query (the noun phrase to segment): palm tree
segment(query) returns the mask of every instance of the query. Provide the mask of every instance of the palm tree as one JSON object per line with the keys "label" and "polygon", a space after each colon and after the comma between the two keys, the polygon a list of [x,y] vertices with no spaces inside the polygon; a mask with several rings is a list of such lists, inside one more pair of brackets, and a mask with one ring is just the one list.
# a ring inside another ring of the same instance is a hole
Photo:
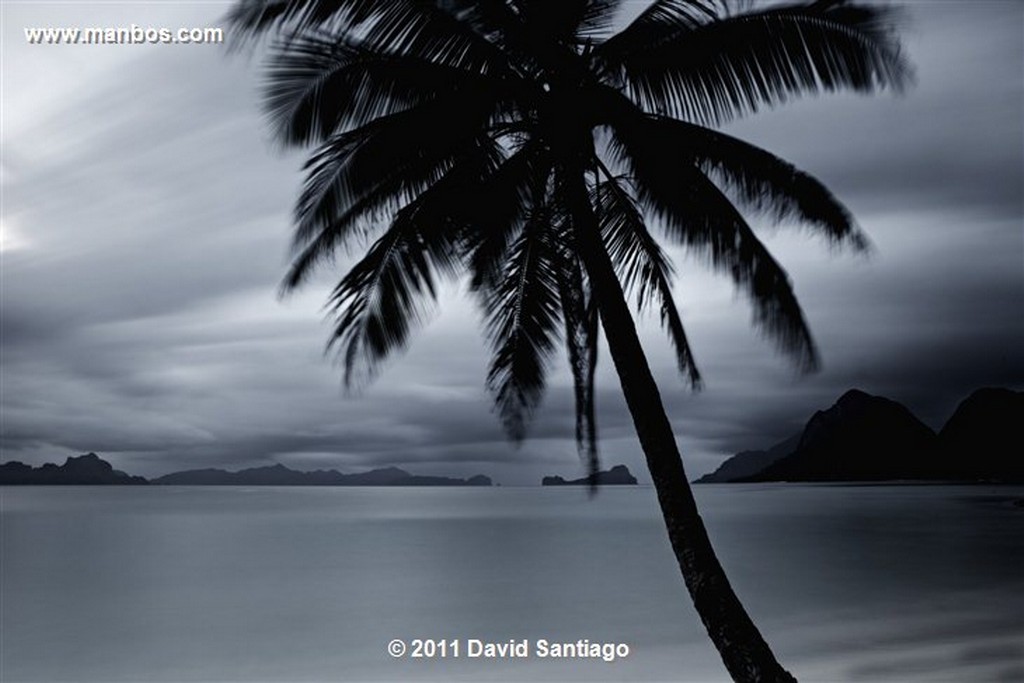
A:
{"label": "palm tree", "polygon": [[672,547],[691,598],[730,675],[737,681],[790,681],[730,587],[698,514],[669,419],[639,339],[629,301],[656,306],[685,380],[697,388],[701,382],[672,293],[673,266],[649,227],[728,274],[753,303],[754,323],[804,370],[817,366],[815,346],[786,274],[759,240],[735,205],[804,223],[836,244],[863,250],[867,242],[847,211],[819,181],[766,151],[711,129],[714,125],[800,95],[842,89],[866,92],[905,85],[909,75],[886,10],[839,0],[733,10],[718,0],[656,0],[616,33],[621,0],[240,0],[229,18],[242,39],[273,35],[265,105],[280,142],[313,149],[295,211],[294,262],[282,288],[292,290],[340,248],[366,244],[365,255],[343,275],[329,297],[335,325],[328,346],[339,353],[347,384],[370,377],[388,355],[403,347],[434,297],[439,279],[466,275],[483,309],[493,354],[486,382],[509,436],[521,440],[530,414],[540,402],[551,358],[563,337],[575,385],[577,442],[593,473],[597,466],[593,384],[598,334],[603,332],[655,486]]}

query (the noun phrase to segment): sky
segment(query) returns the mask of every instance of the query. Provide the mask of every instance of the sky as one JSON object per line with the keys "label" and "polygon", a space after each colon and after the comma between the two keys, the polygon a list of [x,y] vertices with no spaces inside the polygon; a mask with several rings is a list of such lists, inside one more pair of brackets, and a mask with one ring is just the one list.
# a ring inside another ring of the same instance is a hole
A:
{"label": "sky", "polygon": [[[325,353],[325,294],[349,261],[344,257],[303,290],[282,300],[276,290],[287,268],[291,209],[301,182],[302,151],[280,151],[260,111],[260,59],[228,54],[222,45],[29,45],[24,28],[56,26],[220,27],[229,2],[29,2],[0,0],[0,192],[0,460],[41,464],[92,451],[132,474],[151,476],[198,467],[242,468],[280,463],[299,469],[334,468],[346,472],[396,465],[416,473],[461,476],[483,473],[506,485],[537,483],[544,474],[581,475],[574,444],[571,383],[563,361],[553,364],[546,398],[521,446],[507,443],[483,386],[488,358],[478,311],[459,282],[447,287],[430,322],[372,384],[356,394],[345,393],[340,370]],[[900,401],[936,430],[968,393],[981,386],[1024,388],[1024,6],[1012,1],[908,2],[899,28],[917,79],[907,93],[809,98],[729,124],[725,131],[759,145],[818,177],[849,207],[874,244],[869,256],[838,252],[797,226],[763,226],[766,244],[787,269],[820,348],[822,369],[802,376],[750,327],[751,308],[727,281],[681,251],[670,250],[679,272],[676,295],[706,387],[694,394],[677,375],[670,347],[653,317],[643,317],[640,329],[690,476],[697,477],[739,450],[767,447],[799,431],[808,418],[853,387]],[[606,351],[596,381],[602,462],[627,465],[642,481],[650,481]]]}

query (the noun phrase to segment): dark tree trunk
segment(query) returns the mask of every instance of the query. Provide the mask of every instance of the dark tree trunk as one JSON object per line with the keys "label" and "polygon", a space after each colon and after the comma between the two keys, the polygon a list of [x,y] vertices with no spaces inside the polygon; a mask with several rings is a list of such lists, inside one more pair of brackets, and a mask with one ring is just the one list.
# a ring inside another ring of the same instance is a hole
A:
{"label": "dark tree trunk", "polygon": [[654,483],[672,547],[693,602],[731,677],[737,682],[795,682],[795,678],[780,665],[735,594],[715,554],[696,506],[670,423],[637,333],[634,320],[608,254],[600,238],[597,220],[590,203],[583,175],[580,168],[578,173],[566,173],[563,190],[571,208],[578,251],[597,300],[601,322],[629,409]]}

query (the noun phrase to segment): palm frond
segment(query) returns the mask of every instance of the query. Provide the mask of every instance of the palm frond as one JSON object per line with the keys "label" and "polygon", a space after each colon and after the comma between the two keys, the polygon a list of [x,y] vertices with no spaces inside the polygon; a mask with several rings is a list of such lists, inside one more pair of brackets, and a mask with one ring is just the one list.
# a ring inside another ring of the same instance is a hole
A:
{"label": "palm frond", "polygon": [[577,36],[582,39],[591,40],[601,39],[609,33],[614,25],[616,16],[622,5],[622,0],[588,0],[578,22],[577,29]]}
{"label": "palm frond", "polygon": [[486,315],[485,331],[492,344],[493,354],[486,381],[487,388],[494,396],[495,407],[510,438],[518,442],[524,437],[526,423],[543,395],[546,371],[557,341],[560,316],[559,285],[559,263],[547,216],[539,209],[526,222],[520,234],[511,245],[502,275],[493,286],[479,290]]}
{"label": "palm frond", "polygon": [[691,30],[721,16],[725,9],[722,2],[715,0],[655,0],[635,17],[628,26],[609,38],[597,50],[601,56],[617,62],[624,56],[640,50],[650,49],[652,45],[660,44],[682,30]]}
{"label": "palm frond", "polygon": [[374,8],[365,22],[360,41],[369,48],[399,55],[407,55],[484,74],[508,76],[511,72],[507,57],[497,46],[476,30],[473,23],[460,19],[448,2],[421,0],[374,0]]}
{"label": "palm frond", "polygon": [[515,3],[504,0],[447,0],[445,5],[449,12],[485,40],[499,48],[506,56],[510,56],[509,47],[521,37],[523,32],[523,19]]}
{"label": "palm frond", "polygon": [[735,195],[748,208],[765,213],[778,222],[795,219],[823,235],[833,244],[850,247],[856,251],[866,251],[869,247],[868,238],[858,227],[848,209],[818,180],[791,164],[756,146],[725,134],[692,124],[670,119],[656,118],[649,121],[649,134],[681,163],[696,165],[717,181],[720,186],[733,190]]}
{"label": "palm frond", "polygon": [[623,180],[613,177],[604,168],[607,178],[595,186],[592,201],[598,214],[603,238],[607,249],[627,292],[635,295],[639,312],[652,300],[657,302],[660,322],[673,344],[679,371],[693,389],[698,390],[702,387],[701,375],[696,365],[672,291],[674,269],[670,260],[647,229],[643,217],[632,196],[622,185]]}
{"label": "palm frond", "polygon": [[781,352],[793,360],[801,371],[814,371],[819,365],[816,347],[786,272],[771,255],[727,197],[696,165],[679,164],[659,140],[631,136],[635,131],[619,130],[613,148],[623,162],[629,165],[636,180],[638,200],[648,214],[664,228],[668,236],[695,253],[704,256],[714,269],[728,273],[739,290],[745,293],[753,304],[753,325],[773,341]]}
{"label": "palm frond", "polygon": [[398,55],[371,49],[360,43],[327,33],[309,33],[274,46],[266,73],[265,108],[278,139],[284,144],[300,146],[323,142],[332,135],[359,127],[377,119],[444,98],[467,98],[477,101],[490,94],[497,104],[506,81],[486,78],[475,70],[409,55]]}
{"label": "palm frond", "polygon": [[[312,3],[303,2],[298,0],[242,0],[235,3],[225,17],[225,22],[231,27],[235,41],[246,41],[262,34],[276,30],[286,23],[294,20],[310,12]],[[328,17],[340,10],[340,5],[346,0],[320,0],[317,12]]]}
{"label": "palm frond", "polygon": [[464,224],[474,226],[466,233],[465,251],[471,276],[470,286],[473,291],[484,291],[494,288],[506,274],[505,269],[512,246],[539,197],[543,197],[551,170],[551,162],[545,148],[536,142],[528,142],[518,149],[492,175],[483,179],[464,194],[457,213]]}
{"label": "palm frond", "polygon": [[866,92],[888,87],[899,90],[912,80],[912,71],[891,31],[890,10],[884,7],[855,5],[839,1],[825,1],[802,5],[784,6],[702,22],[678,21],[670,17],[659,21],[665,36],[658,40],[614,42],[614,37],[596,51],[611,72],[620,73],[632,98],[648,112],[667,115],[702,124],[718,124],[767,106],[773,106],[799,95],[843,89]]}
{"label": "palm frond", "polygon": [[595,393],[594,388],[598,346],[598,314],[595,300],[585,285],[580,264],[572,249],[567,245],[572,243],[567,239],[562,242],[560,257],[562,264],[559,270],[559,296],[565,330],[565,341],[570,370],[573,378],[575,409],[575,437],[578,455],[587,467],[589,484],[591,493],[596,492],[597,476],[600,470],[595,409]]}
{"label": "palm frond", "polygon": [[241,0],[228,14],[226,20],[233,30],[233,40],[236,45],[243,45],[265,34],[275,34],[284,44],[316,32],[356,38],[365,47],[395,54],[414,55],[422,59],[483,72],[508,71],[508,62],[499,48],[478,31],[478,27],[457,12],[457,2],[441,0]]}
{"label": "palm frond", "polygon": [[475,137],[489,117],[486,104],[461,99],[456,102],[447,101],[431,103],[377,119],[358,129],[332,137],[312,155],[306,165],[307,177],[295,208],[295,243],[298,248],[325,232],[332,232],[340,239],[350,234],[349,230],[367,219],[374,226],[381,216],[388,215],[438,179],[461,158],[476,151],[481,141]]}
{"label": "palm frond", "polygon": [[453,273],[457,266],[457,238],[444,226],[421,218],[419,211],[425,202],[422,197],[398,212],[389,230],[375,242],[364,257],[348,272],[331,293],[329,307],[334,319],[334,329],[328,343],[328,349],[339,347],[338,358],[343,361],[346,387],[351,387],[357,371],[363,367],[368,378],[373,376],[380,362],[393,352],[404,348],[413,327],[422,323],[428,306],[436,297],[437,275]]}
{"label": "palm frond", "polygon": [[372,20],[380,14],[399,5],[403,14],[410,15],[419,12],[428,12],[439,7],[437,0],[239,0],[227,15],[227,21],[243,40],[263,33],[276,32],[285,35],[299,35],[312,29],[332,29],[340,34],[349,32]]}
{"label": "palm frond", "polygon": [[368,19],[379,6],[387,4],[391,0],[239,0],[226,16],[226,22],[232,29],[234,42],[243,44],[267,33],[277,33],[281,35],[298,35],[310,29],[337,29],[341,32],[348,31]]}
{"label": "palm frond", "polygon": [[290,291],[300,285],[320,262],[333,255],[337,248],[351,240],[353,233],[360,235],[365,231],[357,229],[363,223],[379,224],[385,220],[394,205],[394,212],[401,208],[402,186],[417,179],[428,187],[417,194],[417,216],[423,221],[450,226],[454,234],[461,230],[467,219],[464,208],[466,196],[472,196],[483,180],[491,177],[504,161],[504,153],[497,144],[485,139],[468,148],[462,156],[439,178],[431,184],[431,179],[442,172],[442,165],[427,164],[415,172],[407,168],[405,174],[393,177],[352,203],[329,223],[318,230],[297,231],[293,244],[296,254],[282,287],[282,292]]}
{"label": "palm frond", "polygon": [[533,40],[572,43],[582,40],[595,38],[607,32],[612,26],[621,0],[559,0],[555,2],[548,0],[527,0],[519,3],[522,21]]}

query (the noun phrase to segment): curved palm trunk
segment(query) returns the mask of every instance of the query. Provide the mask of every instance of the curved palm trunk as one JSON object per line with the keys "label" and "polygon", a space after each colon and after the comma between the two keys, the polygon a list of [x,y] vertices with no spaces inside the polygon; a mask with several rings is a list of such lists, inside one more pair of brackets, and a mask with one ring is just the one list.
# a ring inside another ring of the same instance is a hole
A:
{"label": "curved palm trunk", "polygon": [[613,361],[654,483],[672,547],[693,602],[731,677],[737,682],[795,682],[795,678],[780,665],[735,594],[715,554],[696,506],[669,420],[637,334],[635,324],[609,256],[600,239],[597,220],[591,206],[581,172],[565,189],[572,208],[578,250],[589,278]]}

